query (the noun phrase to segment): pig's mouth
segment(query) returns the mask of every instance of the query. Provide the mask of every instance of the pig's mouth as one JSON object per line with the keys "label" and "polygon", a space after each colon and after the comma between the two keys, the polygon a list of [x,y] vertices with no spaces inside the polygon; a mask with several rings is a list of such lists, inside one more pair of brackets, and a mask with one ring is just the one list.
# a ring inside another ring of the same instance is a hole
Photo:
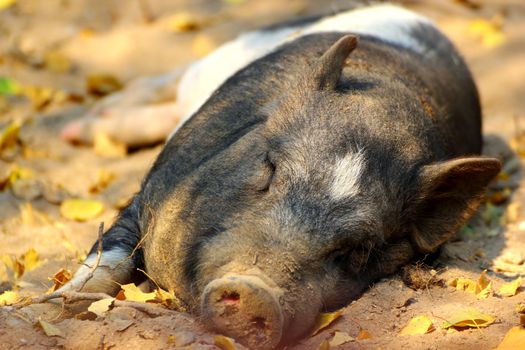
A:
{"label": "pig's mouth", "polygon": [[209,326],[222,333],[238,340],[251,348],[268,349],[276,347],[281,341],[285,321],[279,301],[280,291],[269,287],[262,279],[251,275],[231,275],[214,280],[205,287],[201,301],[201,312]]}

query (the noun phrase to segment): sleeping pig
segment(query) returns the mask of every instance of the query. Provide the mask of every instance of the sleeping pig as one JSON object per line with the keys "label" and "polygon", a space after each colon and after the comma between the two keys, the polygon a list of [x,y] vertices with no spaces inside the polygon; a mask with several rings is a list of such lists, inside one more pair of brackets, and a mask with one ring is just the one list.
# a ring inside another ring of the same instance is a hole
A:
{"label": "sleeping pig", "polygon": [[[319,312],[343,306],[357,297],[371,282],[394,272],[417,255],[432,252],[453,235],[475,211],[487,185],[501,168],[499,160],[480,156],[482,140],[479,97],[470,72],[452,44],[428,20],[406,10],[389,5],[358,8],[329,17],[308,20],[245,34],[190,68],[180,83],[179,106],[185,106],[188,117],[166,144],[137,193],[103,237],[101,265],[83,290],[115,293],[119,283],[141,282],[137,268],[144,269],[160,287],[171,290],[215,330],[233,337],[252,348],[269,349],[302,337],[310,330]],[[86,261],[66,288],[76,288],[96,257],[96,243]]]}

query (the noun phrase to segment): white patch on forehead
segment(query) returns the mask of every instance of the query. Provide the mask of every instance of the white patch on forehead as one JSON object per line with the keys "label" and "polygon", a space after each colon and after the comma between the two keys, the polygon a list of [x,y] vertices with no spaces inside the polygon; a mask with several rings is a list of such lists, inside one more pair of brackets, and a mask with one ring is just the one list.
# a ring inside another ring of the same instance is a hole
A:
{"label": "white patch on forehead", "polygon": [[333,178],[330,190],[330,194],[333,199],[339,200],[356,196],[360,191],[360,180],[364,169],[365,163],[364,153],[360,152],[355,153],[351,153],[342,158],[338,159],[335,163],[332,174]]}
{"label": "white patch on forehead", "polygon": [[408,10],[390,4],[383,4],[374,6],[359,8],[340,13],[336,15],[323,18],[315,22],[306,23],[295,26],[249,32],[241,35],[236,39],[224,44],[209,55],[191,65],[181,78],[177,91],[177,108],[182,116],[181,121],[168,139],[202,106],[215,90],[231,76],[254,61],[272,52],[280,45],[306,35],[325,32],[349,32],[373,36],[385,41],[419,52],[429,49],[412,36],[411,29],[422,24],[434,27],[428,19]]}

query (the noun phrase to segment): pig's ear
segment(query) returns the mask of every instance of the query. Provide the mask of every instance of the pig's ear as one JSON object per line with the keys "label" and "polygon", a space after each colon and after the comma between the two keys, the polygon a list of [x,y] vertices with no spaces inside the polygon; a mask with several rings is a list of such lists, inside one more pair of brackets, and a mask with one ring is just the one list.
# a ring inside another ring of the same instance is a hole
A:
{"label": "pig's ear", "polygon": [[335,89],[340,78],[344,65],[344,63],[349,54],[356,48],[358,41],[357,37],[353,35],[346,35],[340,39],[327,50],[319,59],[313,68],[313,73],[309,80],[308,78],[309,87],[318,90],[326,90]]}
{"label": "pig's ear", "polygon": [[420,170],[419,177],[421,186],[420,191],[420,199],[414,219],[412,234],[412,239],[421,253],[428,253],[434,251],[437,247],[453,236],[470,217],[477,208],[484,194],[486,187],[501,169],[501,163],[497,158],[473,157],[471,158],[461,158],[425,166]]}

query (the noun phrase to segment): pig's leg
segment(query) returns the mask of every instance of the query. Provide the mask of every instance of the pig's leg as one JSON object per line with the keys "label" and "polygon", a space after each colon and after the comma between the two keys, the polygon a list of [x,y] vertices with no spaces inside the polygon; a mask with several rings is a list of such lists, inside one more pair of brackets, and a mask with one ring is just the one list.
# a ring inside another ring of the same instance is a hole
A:
{"label": "pig's leg", "polygon": [[61,290],[66,291],[78,291],[80,287],[82,292],[102,292],[110,294],[114,294],[119,291],[120,285],[132,282],[138,284],[145,280],[145,276],[136,269],[144,269],[143,254],[139,244],[141,239],[140,230],[138,222],[138,207],[136,198],[130,205],[121,212],[116,222],[102,237],[102,253],[98,267],[94,270],[94,274],[92,278],[88,280],[82,288],[82,285],[97,259],[97,254],[98,242],[95,242],[82,266],[78,269],[71,281],[66,284]]}
{"label": "pig's leg", "polygon": [[72,142],[87,143],[92,143],[95,133],[104,133],[112,139],[130,146],[143,145],[163,141],[173,128],[178,124],[181,113],[175,102],[176,86],[184,69],[179,68],[166,74],[138,79],[130,84],[122,91],[111,95],[99,101],[86,115],[66,125],[61,132],[61,138]]}

